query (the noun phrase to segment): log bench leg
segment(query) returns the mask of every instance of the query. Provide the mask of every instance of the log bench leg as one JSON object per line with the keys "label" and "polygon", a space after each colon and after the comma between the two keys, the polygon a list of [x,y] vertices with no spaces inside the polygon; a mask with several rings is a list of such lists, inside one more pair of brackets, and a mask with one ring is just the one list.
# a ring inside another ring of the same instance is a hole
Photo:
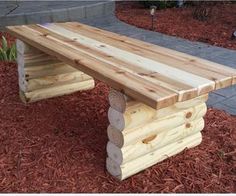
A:
{"label": "log bench leg", "polygon": [[208,98],[208,94],[183,102],[179,102],[169,107],[158,110],[156,110],[140,102],[136,101],[117,91],[111,90],[109,94],[109,99],[110,107],[108,112],[108,116],[110,124],[107,130],[109,141],[107,145],[107,152],[108,156],[106,162],[106,167],[110,174],[121,180],[122,180],[143,170],[161,161],[182,151],[186,148],[191,148],[200,144],[202,140],[202,136],[200,131],[204,128],[204,121],[203,116],[206,114],[207,108],[205,103]]}
{"label": "log bench leg", "polygon": [[93,78],[76,69],[71,66],[59,61],[54,57],[50,56],[31,46],[17,39],[17,54],[18,72],[19,80],[20,96],[23,102],[32,102],[54,97],[60,96],[78,91],[94,88],[94,82]]}

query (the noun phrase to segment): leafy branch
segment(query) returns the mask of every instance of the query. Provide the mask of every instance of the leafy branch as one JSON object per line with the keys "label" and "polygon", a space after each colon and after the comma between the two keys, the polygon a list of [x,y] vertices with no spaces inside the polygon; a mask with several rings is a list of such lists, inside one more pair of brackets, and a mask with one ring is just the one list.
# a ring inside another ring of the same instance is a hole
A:
{"label": "leafy branch", "polygon": [[16,59],[16,45],[14,44],[11,46],[10,47],[5,37],[3,35],[2,37],[2,47],[0,47],[0,61],[15,61]]}

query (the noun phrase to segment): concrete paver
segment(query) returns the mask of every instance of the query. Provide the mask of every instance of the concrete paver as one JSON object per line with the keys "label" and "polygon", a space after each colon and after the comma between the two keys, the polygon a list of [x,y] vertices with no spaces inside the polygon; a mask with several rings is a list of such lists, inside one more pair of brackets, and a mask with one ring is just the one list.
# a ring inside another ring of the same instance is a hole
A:
{"label": "concrete paver", "polygon": [[226,99],[225,97],[214,93],[213,91],[212,93],[210,93],[208,98],[207,103],[208,106],[212,106],[216,104],[221,102]]}

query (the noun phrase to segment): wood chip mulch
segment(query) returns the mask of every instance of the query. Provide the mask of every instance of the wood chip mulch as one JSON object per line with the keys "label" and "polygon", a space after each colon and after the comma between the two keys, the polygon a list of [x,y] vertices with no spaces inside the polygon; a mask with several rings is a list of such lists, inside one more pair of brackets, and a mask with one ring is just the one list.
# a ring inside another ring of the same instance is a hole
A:
{"label": "wood chip mulch", "polygon": [[[231,38],[234,31],[236,31],[236,3],[230,3],[230,1],[226,1],[224,2],[219,2],[214,6],[208,4],[207,9],[211,11],[206,21],[200,21],[193,18],[193,12],[195,7],[191,6],[180,8],[172,8],[161,10],[157,10],[154,25],[154,30],[165,34],[179,37],[191,40],[192,41],[198,41],[208,43],[216,46],[223,47],[236,50],[236,37],[233,41]],[[116,15],[120,20],[135,26],[146,29],[151,30],[151,22],[150,11],[142,5],[136,1],[118,1],[116,4]]]}
{"label": "wood chip mulch", "polygon": [[98,192],[172,192],[216,192],[225,193],[236,192],[236,117],[215,109],[209,109],[205,118],[206,124],[203,134],[203,141],[199,146],[168,159],[122,182],[117,181],[107,173],[105,169],[106,147],[107,140],[106,129],[108,125],[107,115],[108,105],[107,97],[109,88],[101,82],[96,81],[96,88],[89,91],[75,93],[71,95],[46,100],[26,105],[21,102],[18,95],[17,67],[15,63],[6,63],[0,62],[0,69],[0,192]]}

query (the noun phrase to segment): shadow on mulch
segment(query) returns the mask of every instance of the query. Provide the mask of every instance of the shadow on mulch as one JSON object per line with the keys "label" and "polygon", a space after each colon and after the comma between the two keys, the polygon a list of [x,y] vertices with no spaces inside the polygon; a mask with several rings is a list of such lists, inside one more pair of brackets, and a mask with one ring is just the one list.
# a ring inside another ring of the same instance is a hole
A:
{"label": "shadow on mulch", "polygon": [[[219,2],[214,6],[207,6],[207,8],[212,8],[211,13],[206,21],[200,21],[193,18],[193,12],[195,8],[192,6],[180,8],[172,8],[160,10],[157,10],[155,19],[154,24],[154,30],[161,33],[173,36],[184,38],[192,41],[196,41],[208,43],[216,46],[223,47],[236,50],[236,39],[231,40],[232,34],[236,29],[236,3],[226,2]],[[117,1],[116,4],[116,15],[118,19],[132,25],[142,28],[146,29],[151,30],[151,23],[150,10],[146,8],[137,1]]]}
{"label": "shadow on mulch", "polygon": [[0,163],[0,192],[147,192],[235,192],[236,175],[236,143],[236,118],[224,112],[213,109],[209,109],[205,118],[206,126],[203,132],[203,142],[197,147],[187,150],[176,156],[162,162],[122,182],[117,181],[105,171],[106,145],[107,141],[106,130],[108,123],[107,117],[108,103],[107,99],[108,87],[101,82],[96,82],[96,88],[92,90],[52,99],[26,105],[19,100],[18,91],[17,66],[13,63],[0,63]]}

